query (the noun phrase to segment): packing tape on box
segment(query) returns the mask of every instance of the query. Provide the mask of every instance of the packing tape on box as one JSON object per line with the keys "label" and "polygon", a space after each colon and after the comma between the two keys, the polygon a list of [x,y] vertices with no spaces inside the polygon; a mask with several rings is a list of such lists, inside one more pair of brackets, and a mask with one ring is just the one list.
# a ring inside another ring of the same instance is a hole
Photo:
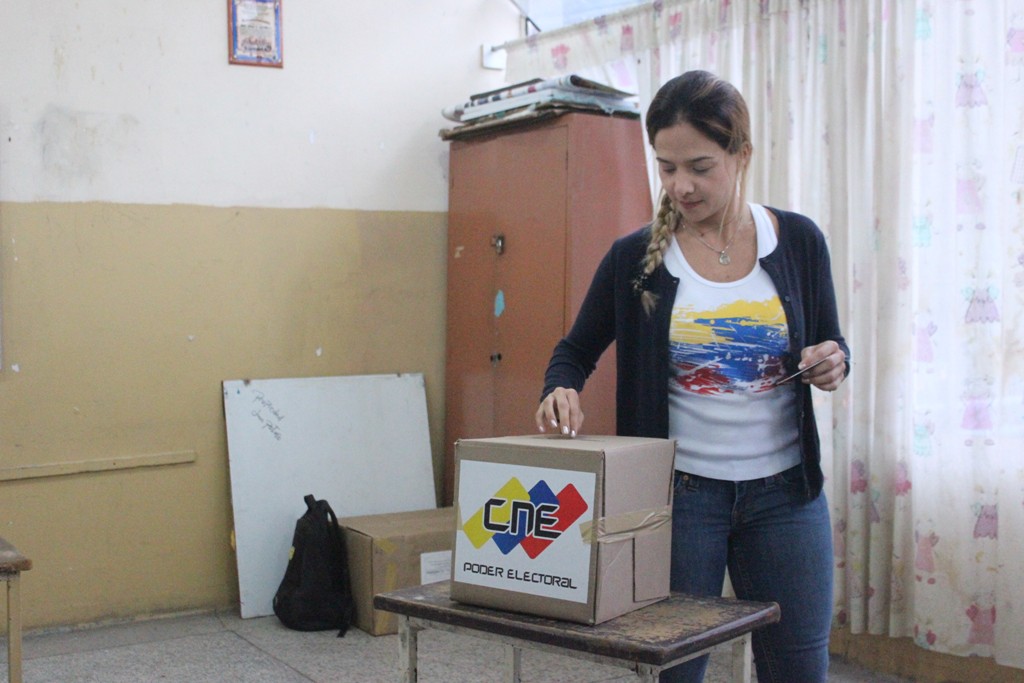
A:
{"label": "packing tape on box", "polygon": [[602,517],[592,521],[581,524],[580,529],[584,542],[588,544],[599,543],[612,543],[634,538],[640,534],[649,532],[659,528],[666,524],[671,522],[671,505],[656,508],[639,510],[612,516]]}

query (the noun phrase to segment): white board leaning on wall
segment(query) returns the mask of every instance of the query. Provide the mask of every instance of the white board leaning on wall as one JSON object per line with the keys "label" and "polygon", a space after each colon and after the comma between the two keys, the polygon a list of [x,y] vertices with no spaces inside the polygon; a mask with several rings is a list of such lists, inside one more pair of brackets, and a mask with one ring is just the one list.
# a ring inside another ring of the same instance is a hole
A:
{"label": "white board leaning on wall", "polygon": [[306,509],[303,498],[307,493],[328,501],[339,517],[436,508],[436,502],[423,375],[397,374],[289,379],[239,380],[224,381],[223,386],[241,613],[243,618],[273,615],[272,600],[285,571],[296,521]]}

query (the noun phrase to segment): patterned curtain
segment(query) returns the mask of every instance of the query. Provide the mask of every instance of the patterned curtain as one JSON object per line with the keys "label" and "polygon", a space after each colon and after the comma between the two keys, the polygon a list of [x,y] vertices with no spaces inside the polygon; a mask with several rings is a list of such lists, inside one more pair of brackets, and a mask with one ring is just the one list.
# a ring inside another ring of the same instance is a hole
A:
{"label": "patterned curtain", "polygon": [[755,150],[749,195],[754,201],[799,211],[813,217],[829,237],[844,328],[854,356],[852,377],[834,394],[816,393],[835,539],[836,622],[854,632],[912,637],[922,648],[953,654],[988,656],[1005,665],[1024,668],[1024,336],[1024,3],[1012,0],[661,0],[565,29],[537,35],[508,46],[508,80],[576,73],[639,93],[642,109],[663,81],[689,68],[709,69],[736,84],[751,109]]}

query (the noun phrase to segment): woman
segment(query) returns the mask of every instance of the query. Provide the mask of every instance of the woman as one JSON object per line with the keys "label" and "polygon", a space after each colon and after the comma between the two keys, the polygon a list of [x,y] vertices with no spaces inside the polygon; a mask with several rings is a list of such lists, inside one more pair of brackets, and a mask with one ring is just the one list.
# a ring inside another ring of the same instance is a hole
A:
{"label": "woman", "polygon": [[[663,85],[652,102],[645,123],[658,165],[663,194],[653,223],[617,241],[599,266],[574,326],[554,350],[536,417],[538,428],[575,436],[584,424],[579,392],[603,351],[615,340],[617,357],[617,433],[676,439],[671,589],[698,595],[720,595],[727,569],[738,598],[780,603],[781,621],[754,633],[755,662],[759,683],[813,683],[827,679],[832,593],[831,534],[810,387],[834,391],[849,372],[849,350],[840,331],[828,252],[822,233],[810,218],[745,202],[743,187],[753,149],[746,103],[734,87],[706,71],[689,71]],[[664,671],[660,681],[702,681],[707,657]]]}

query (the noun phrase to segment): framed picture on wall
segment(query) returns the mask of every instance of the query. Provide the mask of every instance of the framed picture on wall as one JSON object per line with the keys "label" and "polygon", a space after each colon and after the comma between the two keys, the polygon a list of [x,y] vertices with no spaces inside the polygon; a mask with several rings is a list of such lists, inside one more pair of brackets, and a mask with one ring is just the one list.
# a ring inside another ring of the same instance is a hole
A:
{"label": "framed picture on wall", "polygon": [[282,0],[228,0],[229,34],[229,63],[258,66],[283,67],[282,37]]}

